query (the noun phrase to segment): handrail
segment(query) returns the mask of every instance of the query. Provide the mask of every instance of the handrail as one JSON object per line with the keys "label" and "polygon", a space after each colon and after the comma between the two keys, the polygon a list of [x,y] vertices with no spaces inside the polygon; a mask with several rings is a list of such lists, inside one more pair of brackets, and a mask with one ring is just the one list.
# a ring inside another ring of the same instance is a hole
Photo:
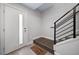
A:
{"label": "handrail", "polygon": [[[57,31],[70,24],[74,22],[71,22],[62,27],[57,30]],[[79,11],[77,11],[76,14],[79,13]],[[72,14],[71,18],[73,16]],[[53,26],[53,28],[54,28],[54,27]]]}
{"label": "handrail", "polygon": [[[54,44],[56,44],[56,38],[62,35],[57,36],[56,35],[61,33],[62,32],[66,30],[61,31],[59,33],[55,33],[60,30],[55,30],[59,27],[60,27],[59,29],[61,30],[61,28],[60,25],[61,26],[70,20],[71,20],[72,17],[73,19],[73,21],[67,24],[69,24],[74,23],[72,24],[74,25],[70,26],[74,28],[73,29],[61,35],[67,34],[68,32],[73,31],[73,38],[76,38],[76,15],[79,11],[76,12],[76,7],[79,6],[79,2],[77,5],[72,8],[72,9],[67,12],[61,17],[56,21],[54,23]],[[68,16],[68,12],[69,14],[72,10],[74,12],[70,14],[69,19],[68,17],[61,21],[60,20],[66,16],[67,14]],[[67,26],[69,25],[66,25],[63,27]],[[70,27],[68,28],[67,29],[71,28]],[[60,21],[59,23],[57,22]],[[57,23],[59,24],[56,24]],[[66,37],[67,37],[67,36],[66,35]]]}
{"label": "handrail", "polygon": [[69,27],[55,34],[58,34],[68,29],[74,27],[72,26]]}
{"label": "handrail", "polygon": [[61,19],[67,14],[79,5],[79,2],[77,5],[72,8],[72,9],[67,12],[61,17],[56,21],[55,22],[55,23],[59,21]]}

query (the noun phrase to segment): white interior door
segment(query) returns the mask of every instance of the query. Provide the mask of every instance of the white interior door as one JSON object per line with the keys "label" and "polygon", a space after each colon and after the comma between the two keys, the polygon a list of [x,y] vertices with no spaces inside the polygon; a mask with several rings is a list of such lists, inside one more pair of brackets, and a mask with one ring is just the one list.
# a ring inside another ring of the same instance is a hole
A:
{"label": "white interior door", "polygon": [[5,6],[5,54],[6,54],[13,51],[17,49],[19,45],[19,11],[11,7],[7,6]]}
{"label": "white interior door", "polygon": [[27,15],[25,14],[23,14],[23,12],[11,7],[7,6],[5,6],[5,54],[6,54],[15,50],[27,44],[28,40],[28,34],[27,21]]}

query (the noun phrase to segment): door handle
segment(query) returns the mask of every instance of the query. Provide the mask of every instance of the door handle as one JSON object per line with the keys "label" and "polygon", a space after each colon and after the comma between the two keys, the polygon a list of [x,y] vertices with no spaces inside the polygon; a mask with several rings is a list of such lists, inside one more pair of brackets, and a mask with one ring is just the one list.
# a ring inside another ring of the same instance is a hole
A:
{"label": "door handle", "polygon": [[26,29],[28,28],[24,28],[24,32],[26,32]]}
{"label": "door handle", "polygon": [[24,29],[26,29],[25,27]]}

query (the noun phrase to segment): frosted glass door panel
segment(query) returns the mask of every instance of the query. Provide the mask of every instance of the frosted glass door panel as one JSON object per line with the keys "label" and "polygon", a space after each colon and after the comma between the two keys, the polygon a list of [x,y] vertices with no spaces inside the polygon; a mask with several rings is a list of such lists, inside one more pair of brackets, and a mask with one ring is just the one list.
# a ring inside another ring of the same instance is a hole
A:
{"label": "frosted glass door panel", "polygon": [[19,44],[23,44],[23,15],[21,14],[19,14]]}

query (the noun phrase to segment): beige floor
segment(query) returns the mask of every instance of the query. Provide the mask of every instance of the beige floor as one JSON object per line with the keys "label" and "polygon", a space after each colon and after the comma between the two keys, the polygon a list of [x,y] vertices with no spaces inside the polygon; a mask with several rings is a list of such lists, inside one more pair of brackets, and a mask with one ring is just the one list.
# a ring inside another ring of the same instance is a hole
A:
{"label": "beige floor", "polygon": [[[27,46],[22,48],[8,54],[9,55],[37,55],[31,50],[31,46],[33,45],[29,45]],[[52,55],[52,54],[48,52],[44,55]]]}

